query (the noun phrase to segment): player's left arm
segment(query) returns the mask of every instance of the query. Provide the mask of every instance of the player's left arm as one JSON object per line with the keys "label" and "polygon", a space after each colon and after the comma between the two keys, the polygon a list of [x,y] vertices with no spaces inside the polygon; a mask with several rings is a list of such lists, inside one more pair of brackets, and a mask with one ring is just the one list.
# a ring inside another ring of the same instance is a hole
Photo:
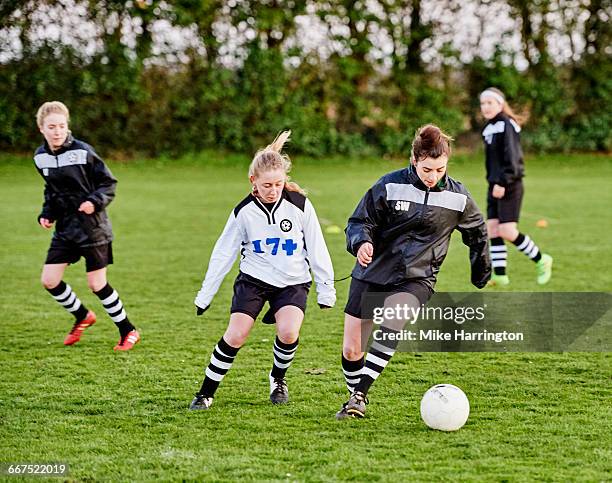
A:
{"label": "player's left arm", "polygon": [[48,184],[45,184],[44,191],[44,199],[42,208],[41,212],[38,216],[37,220],[40,224],[41,219],[46,219],[50,223],[55,222],[56,218],[54,212],[52,200],[53,200],[53,193],[51,189]]}
{"label": "player's left arm", "polygon": [[491,264],[488,245],[488,239],[486,225],[482,213],[472,198],[468,194],[465,208],[462,214],[456,229],[460,231],[462,235],[462,240],[465,245],[469,247],[469,255],[471,267],[471,283],[478,288],[483,288],[491,277]]}
{"label": "player's left arm", "polygon": [[96,213],[106,208],[115,197],[115,193],[117,181],[103,161],[94,151],[88,151],[88,162],[91,162],[91,172],[94,191],[88,194],[86,200],[91,202],[94,205]]}
{"label": "player's left arm", "polygon": [[520,170],[520,162],[523,156],[522,149],[520,143],[520,138],[519,133],[520,129],[515,122],[507,121],[503,134],[504,138],[504,150],[503,154],[501,180],[500,184],[503,186],[507,186],[511,181],[515,179]]}
{"label": "player's left arm", "polygon": [[317,295],[317,300],[320,306],[333,307],[336,301],[336,291],[334,285],[334,272],[332,262],[321,228],[320,224],[313,206],[310,201],[306,199],[304,210],[304,221],[303,228],[304,238],[307,250],[307,257],[311,267],[316,285]]}

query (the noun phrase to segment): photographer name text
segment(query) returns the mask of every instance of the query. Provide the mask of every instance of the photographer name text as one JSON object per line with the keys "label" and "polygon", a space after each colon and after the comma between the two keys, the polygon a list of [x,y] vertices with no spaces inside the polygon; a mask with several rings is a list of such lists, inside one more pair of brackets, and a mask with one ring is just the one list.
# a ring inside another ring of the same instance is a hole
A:
{"label": "photographer name text", "polygon": [[377,329],[373,331],[373,338],[377,341],[427,341],[431,342],[474,341],[482,341],[499,343],[504,342],[519,342],[524,340],[524,334],[521,332],[510,332],[506,331],[498,332],[493,332],[485,330],[474,332],[470,332],[462,329],[446,332],[435,329],[427,330],[414,330],[388,331]]}

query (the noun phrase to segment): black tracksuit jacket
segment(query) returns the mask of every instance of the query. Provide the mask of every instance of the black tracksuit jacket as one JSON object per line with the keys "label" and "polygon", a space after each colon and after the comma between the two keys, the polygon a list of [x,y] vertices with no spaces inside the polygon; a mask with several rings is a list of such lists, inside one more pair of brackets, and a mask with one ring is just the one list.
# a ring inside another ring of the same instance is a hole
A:
{"label": "black tracksuit jacket", "polygon": [[484,126],[482,133],[485,149],[485,158],[487,177],[487,181],[492,184],[497,184],[504,187],[521,179],[524,175],[523,153],[520,143],[520,128],[517,123],[504,113],[499,113]]}
{"label": "black tracksuit jacket", "polygon": [[[58,151],[52,151],[46,142],[35,151],[34,160],[38,171],[45,181],[44,200],[42,210],[38,218],[44,218],[56,222],[53,241],[71,246],[88,247],[109,243],[113,238],[112,227],[105,209],[114,198],[117,181],[102,160],[95,152],[91,146],[69,135],[64,144]],[[91,216],[77,210],[83,201],[91,201],[96,209]]]}
{"label": "black tracksuit jacket", "polygon": [[456,229],[461,232],[463,241],[470,249],[471,281],[477,288],[482,288],[490,278],[491,270],[486,227],[482,214],[469,193],[462,184],[446,176],[433,189],[428,189],[421,181],[413,168],[409,167],[385,175],[368,190],[349,219],[346,230],[347,250],[355,256],[362,243],[367,242],[373,243],[374,253],[372,262],[364,268],[357,262],[351,277],[370,283],[382,285],[396,284],[410,280],[422,280],[433,290],[440,267],[447,253],[452,232]]}

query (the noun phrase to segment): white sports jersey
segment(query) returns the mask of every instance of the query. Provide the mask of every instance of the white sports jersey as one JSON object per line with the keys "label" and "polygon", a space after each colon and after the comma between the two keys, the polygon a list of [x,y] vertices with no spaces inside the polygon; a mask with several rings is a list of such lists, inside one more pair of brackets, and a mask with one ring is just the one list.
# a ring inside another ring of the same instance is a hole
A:
{"label": "white sports jersey", "polygon": [[312,281],[309,269],[312,269],[316,285],[318,303],[330,307],[335,304],[336,296],[333,279],[334,275],[331,259],[314,208],[308,199],[299,193],[284,190],[280,199],[269,209],[257,198],[250,194],[232,211],[221,236],[217,241],[213,250],[205,278],[195,300],[197,306],[204,308],[210,304],[224,278],[232,267],[238,253],[241,252],[240,271],[276,287],[284,287]]}

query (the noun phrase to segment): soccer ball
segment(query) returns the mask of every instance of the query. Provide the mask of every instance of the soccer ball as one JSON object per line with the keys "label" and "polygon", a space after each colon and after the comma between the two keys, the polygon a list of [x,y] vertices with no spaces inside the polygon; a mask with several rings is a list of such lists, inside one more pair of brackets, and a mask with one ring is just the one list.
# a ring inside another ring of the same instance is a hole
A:
{"label": "soccer ball", "polygon": [[440,384],[432,387],[425,393],[421,401],[420,408],[420,413],[423,420],[427,426],[433,429],[444,431],[455,431],[461,428],[466,422],[468,418],[470,409],[468,398],[460,388],[450,384]]}

